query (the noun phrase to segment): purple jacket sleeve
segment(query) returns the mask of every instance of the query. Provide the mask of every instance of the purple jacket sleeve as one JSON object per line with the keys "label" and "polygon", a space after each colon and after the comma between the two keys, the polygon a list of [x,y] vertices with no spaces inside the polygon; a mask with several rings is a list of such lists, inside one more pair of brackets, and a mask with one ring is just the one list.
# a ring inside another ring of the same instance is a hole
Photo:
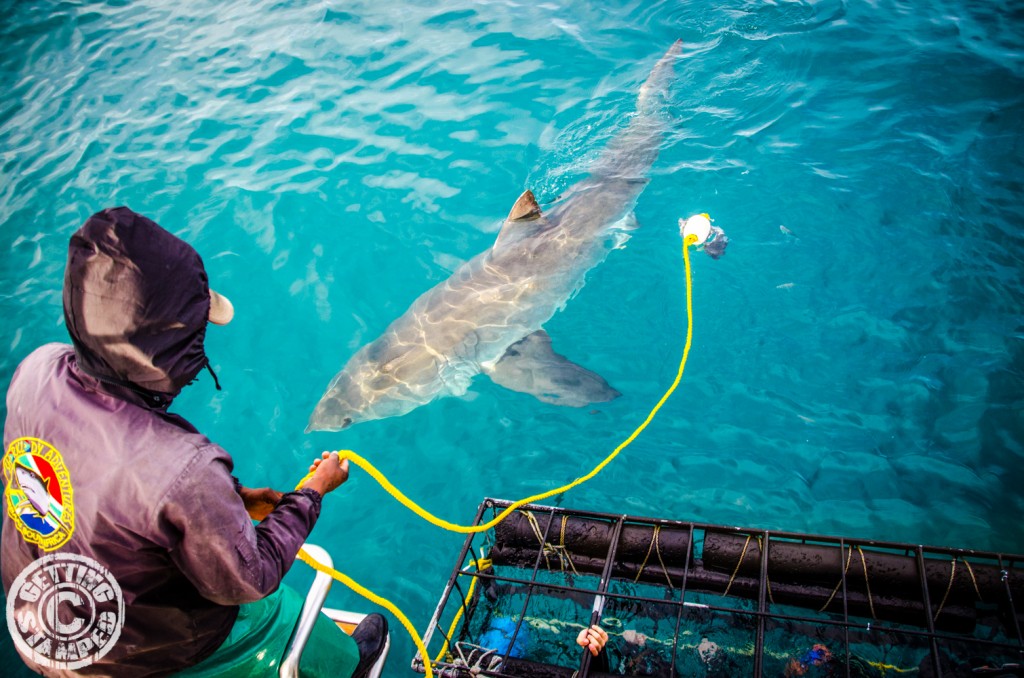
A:
{"label": "purple jacket sleeve", "polygon": [[169,489],[162,506],[161,524],[171,538],[171,559],[204,597],[219,604],[236,605],[258,600],[275,591],[313,527],[320,513],[321,496],[312,490],[287,493],[267,518],[254,527],[235,488],[235,482],[230,473],[229,458],[214,445],[215,453],[203,449]]}

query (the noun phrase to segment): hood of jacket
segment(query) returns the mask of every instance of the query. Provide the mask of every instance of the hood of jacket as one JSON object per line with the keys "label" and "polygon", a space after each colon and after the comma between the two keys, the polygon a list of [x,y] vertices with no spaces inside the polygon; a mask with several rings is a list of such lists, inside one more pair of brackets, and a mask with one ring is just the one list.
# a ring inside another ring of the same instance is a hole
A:
{"label": "hood of jacket", "polygon": [[71,237],[64,282],[63,301],[66,323],[75,348],[79,368],[99,381],[127,388],[147,398],[151,405],[165,406],[207,365],[204,342],[211,300],[207,274],[199,254],[191,246],[147,218],[124,206],[97,212]]}

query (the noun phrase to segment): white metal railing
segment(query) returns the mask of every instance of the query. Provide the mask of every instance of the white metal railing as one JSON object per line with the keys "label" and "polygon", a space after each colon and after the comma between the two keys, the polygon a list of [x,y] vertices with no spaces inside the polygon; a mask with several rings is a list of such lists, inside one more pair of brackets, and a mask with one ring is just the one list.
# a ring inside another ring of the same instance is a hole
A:
{"label": "white metal railing", "polygon": [[[329,575],[318,571],[308,592],[286,652],[280,664],[279,673],[280,678],[298,678],[301,655],[306,645],[319,616],[323,611],[332,621],[358,625],[367,615],[323,607],[325,601],[334,579]],[[303,547],[311,557],[329,567],[333,567],[333,560],[326,550],[316,545],[307,543]],[[379,678],[390,649],[390,634],[387,636],[384,649],[366,678]]]}

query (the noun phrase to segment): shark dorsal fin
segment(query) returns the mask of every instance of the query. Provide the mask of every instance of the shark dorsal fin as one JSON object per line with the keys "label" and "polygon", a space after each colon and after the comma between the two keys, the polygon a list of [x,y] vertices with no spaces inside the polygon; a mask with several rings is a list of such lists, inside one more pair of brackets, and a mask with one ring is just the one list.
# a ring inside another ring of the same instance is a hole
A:
{"label": "shark dorsal fin", "polygon": [[513,206],[508,216],[506,221],[512,222],[519,221],[527,221],[536,219],[541,216],[541,210],[531,190],[527,190],[522,193]]}
{"label": "shark dorsal fin", "polygon": [[531,190],[526,190],[517,199],[503,225],[494,247],[499,248],[508,246],[524,237],[529,237],[545,229],[549,226]]}

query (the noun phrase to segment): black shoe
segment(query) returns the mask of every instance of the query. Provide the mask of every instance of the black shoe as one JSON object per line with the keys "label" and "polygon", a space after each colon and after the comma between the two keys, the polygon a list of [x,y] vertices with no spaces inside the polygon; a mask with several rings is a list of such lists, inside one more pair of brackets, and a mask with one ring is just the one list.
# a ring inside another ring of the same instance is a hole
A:
{"label": "black shoe", "polygon": [[356,642],[359,653],[359,661],[353,673],[351,678],[365,678],[372,668],[384,649],[388,635],[388,622],[382,615],[375,613],[366,616],[364,620],[356,627],[351,636]]}

